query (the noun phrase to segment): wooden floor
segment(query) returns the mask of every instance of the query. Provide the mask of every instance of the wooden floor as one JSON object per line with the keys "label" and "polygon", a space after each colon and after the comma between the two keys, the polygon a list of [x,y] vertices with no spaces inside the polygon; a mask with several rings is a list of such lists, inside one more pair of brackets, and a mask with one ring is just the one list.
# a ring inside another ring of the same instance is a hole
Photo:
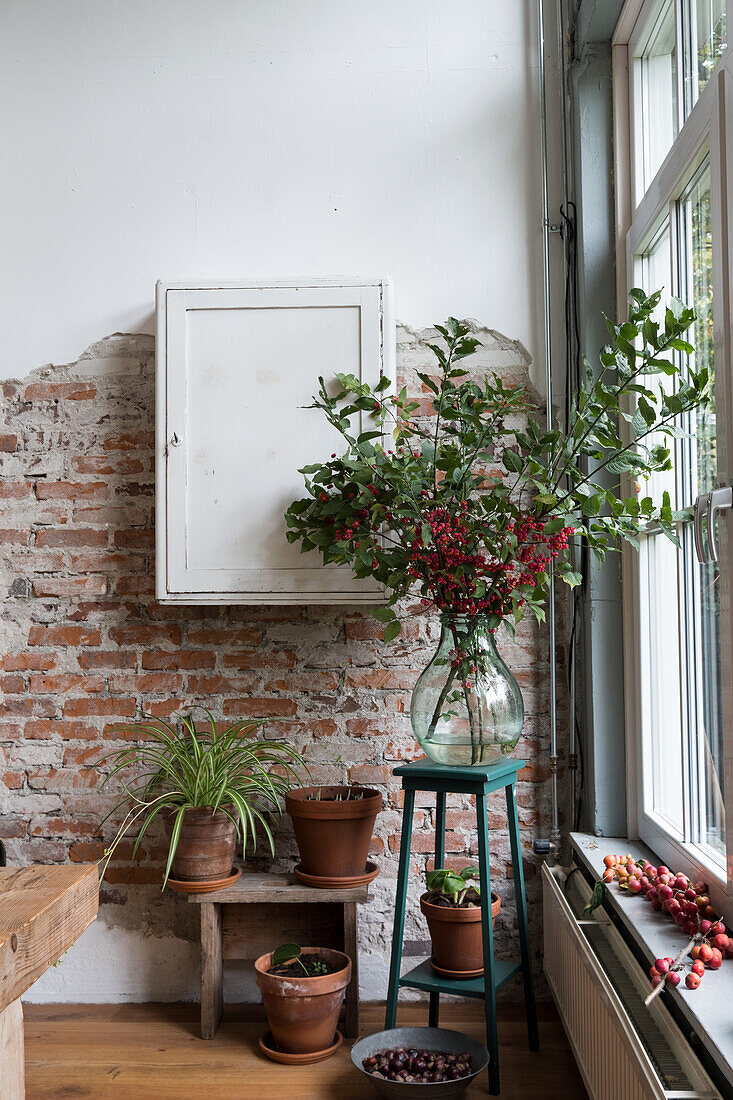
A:
{"label": "wooden floor", "polygon": [[[195,1100],[258,1100],[366,1100],[377,1095],[353,1069],[346,1043],[331,1060],[306,1068],[285,1067],[268,1062],[259,1052],[256,1039],[265,1030],[258,1011],[241,1005],[225,1009],[225,1019],[213,1041],[198,1039],[198,1006],[157,1005],[25,1006],[26,1070],[26,1100],[60,1100],[86,1098],[93,1100]],[[502,1100],[588,1100],[559,1020],[550,1006],[540,1006],[540,1052],[529,1053],[521,1009],[507,1006],[500,1010]],[[440,1024],[482,1037],[481,1007],[470,1002],[443,1006]],[[425,1025],[426,1005],[404,1005],[399,1012],[398,1025]],[[379,1030],[383,1023],[383,1006],[362,1007],[362,1026],[365,1033]],[[484,1074],[464,1095],[469,1098],[489,1095]]]}

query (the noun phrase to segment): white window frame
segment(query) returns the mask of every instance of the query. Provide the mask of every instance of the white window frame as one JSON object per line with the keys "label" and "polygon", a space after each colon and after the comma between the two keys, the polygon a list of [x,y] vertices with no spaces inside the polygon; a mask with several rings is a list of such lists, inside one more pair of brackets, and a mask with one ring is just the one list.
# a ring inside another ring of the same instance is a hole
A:
{"label": "white window frame", "polygon": [[[633,122],[640,92],[638,52],[661,8],[660,0],[627,0],[613,38],[613,51],[617,296],[619,314],[624,313],[628,290],[639,282],[634,258],[640,256],[668,215],[674,227],[673,206],[706,156],[710,157],[711,211],[713,230],[714,344],[716,386],[718,463],[719,484],[730,484],[733,473],[733,387],[731,349],[733,334],[733,249],[729,244],[729,229],[733,232],[733,49],[725,50],[715,71],[679,129],[672,147],[640,200],[636,179],[640,156]],[[646,617],[644,555],[626,547],[622,550],[627,781],[629,835],[643,840],[667,863],[709,883],[713,905],[730,920],[733,916],[733,674],[722,677],[721,700],[725,733],[724,770],[727,870],[707,857],[702,846],[694,845],[677,835],[650,809],[649,739],[645,737],[644,656],[644,625]],[[721,607],[721,654],[723,669],[733,670],[733,518],[730,511],[719,516]],[[678,104],[682,112],[682,59],[678,52]]]}

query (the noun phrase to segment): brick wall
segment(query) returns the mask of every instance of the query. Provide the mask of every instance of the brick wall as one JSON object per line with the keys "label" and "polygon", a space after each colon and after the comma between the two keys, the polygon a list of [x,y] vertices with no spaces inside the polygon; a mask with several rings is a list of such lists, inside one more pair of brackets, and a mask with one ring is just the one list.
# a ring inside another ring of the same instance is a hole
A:
{"label": "brick wall", "polygon": [[[0,830],[11,863],[98,861],[104,849],[96,828],[114,797],[101,789],[100,757],[121,744],[120,724],[148,713],[168,717],[188,702],[201,701],[220,717],[266,716],[279,718],[278,729],[305,754],[317,782],[358,781],[379,787],[387,798],[374,841],[374,854],[384,869],[373,887],[374,901],[362,911],[365,993],[378,997],[384,990],[400,823],[400,793],[391,777],[391,766],[418,753],[409,724],[409,695],[437,639],[435,622],[416,618],[398,641],[384,646],[375,621],[346,607],[166,607],[154,599],[154,345],[150,336],[114,335],[91,347],[73,364],[36,370],[26,380],[5,382],[0,441],[4,602],[0,630],[0,775]],[[164,849],[159,835],[152,835],[133,862],[130,844],[122,845],[103,885],[101,919],[115,951],[135,949],[136,937],[155,938],[159,954],[177,960],[176,945],[195,941],[196,931],[186,901],[158,891]],[[547,643],[527,621],[514,644],[505,638],[501,649],[522,685],[527,716],[520,752],[527,761],[518,795],[535,952],[541,947],[539,882],[530,848],[532,837],[548,826]],[[497,927],[500,953],[515,951],[509,846],[501,804],[496,798],[490,816],[494,885],[506,903]],[[105,977],[94,987],[78,952],[61,968],[64,980],[48,986],[64,999],[115,999],[129,995],[112,956],[97,963]],[[420,801],[414,840],[408,950],[424,954],[427,934],[416,906],[422,872],[432,845],[433,808],[426,797]],[[484,347],[474,364],[526,382],[529,362],[522,346],[483,330]],[[471,807],[455,801],[448,814],[447,852],[458,865],[477,850]],[[433,367],[425,333],[399,330],[398,370],[417,393],[415,370]],[[183,994],[163,965],[144,988],[153,1000]],[[291,867],[295,850],[287,819],[277,829],[278,867]]]}

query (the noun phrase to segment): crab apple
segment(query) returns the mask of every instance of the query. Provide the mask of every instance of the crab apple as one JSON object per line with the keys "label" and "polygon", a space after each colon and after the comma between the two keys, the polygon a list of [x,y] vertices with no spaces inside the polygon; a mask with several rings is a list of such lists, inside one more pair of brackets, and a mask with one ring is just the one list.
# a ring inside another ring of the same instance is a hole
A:
{"label": "crab apple", "polygon": [[612,868],[618,861],[616,856],[609,854],[604,857],[603,862],[606,868]]}
{"label": "crab apple", "polygon": [[715,921],[712,926],[711,931],[713,935],[724,934],[726,933],[726,928],[722,921]]}
{"label": "crab apple", "polygon": [[707,966],[713,955],[713,950],[707,942],[700,945],[698,956]]}
{"label": "crab apple", "polygon": [[697,881],[692,884],[698,895],[703,895],[707,893],[708,889],[708,884],[702,881]]}
{"label": "crab apple", "polygon": [[606,883],[612,882],[615,876],[613,871],[611,868],[607,868],[603,873],[602,877],[602,881]]}
{"label": "crab apple", "polygon": [[712,946],[718,949],[723,954],[729,946],[731,941],[727,935],[718,933],[720,934],[715,935],[712,941]]}
{"label": "crab apple", "polygon": [[661,873],[656,876],[656,881],[657,885],[662,885],[666,886],[670,884],[670,876]]}
{"label": "crab apple", "polygon": [[692,947],[690,954],[695,961],[699,960],[700,956],[701,944],[697,944]]}
{"label": "crab apple", "polygon": [[681,873],[678,873],[675,880],[678,888],[681,889],[686,889],[689,885],[689,878],[685,875]]}
{"label": "crab apple", "polygon": [[657,973],[651,976],[651,982],[652,986],[656,988],[662,980],[662,976]]}
{"label": "crab apple", "polygon": [[656,959],[654,965],[652,969],[656,969],[657,973],[663,974],[667,973],[669,969],[669,963],[667,959],[659,957],[661,958]]}
{"label": "crab apple", "polygon": [[693,990],[699,987],[701,980],[701,975],[695,971],[687,974],[685,981],[687,988]]}
{"label": "crab apple", "polygon": [[657,887],[657,892],[660,899],[669,899],[673,898],[673,892],[671,888],[666,884],[662,884]]}
{"label": "crab apple", "polygon": [[667,967],[664,971],[657,969],[656,964],[655,964],[650,967],[649,973],[651,978],[662,975],[662,973],[666,973]]}
{"label": "crab apple", "polygon": [[699,928],[700,932],[704,935],[708,935],[712,928],[712,923],[708,920],[704,919],[700,921]]}
{"label": "crab apple", "polygon": [[712,906],[709,904],[703,912],[703,916],[711,921],[715,921],[715,912]]}
{"label": "crab apple", "polygon": [[668,985],[675,987],[679,985],[681,980],[681,973],[676,970],[670,970],[666,976],[666,981]]}
{"label": "crab apple", "polygon": [[700,976],[703,976],[705,972],[705,967],[704,963],[700,959],[696,959],[692,964],[691,968],[692,972]]}
{"label": "crab apple", "polygon": [[709,904],[709,897],[705,894],[697,895],[696,902],[698,909],[703,910],[707,908]]}
{"label": "crab apple", "polygon": [[664,865],[660,865],[658,869],[658,875],[670,875],[669,869]]}
{"label": "crab apple", "polygon": [[693,920],[687,920],[683,926],[683,930],[687,933],[690,938],[694,937],[697,933],[697,922]]}
{"label": "crab apple", "polygon": [[650,881],[646,874],[642,874],[639,880],[643,890],[647,890],[650,886]]}
{"label": "crab apple", "polygon": [[658,876],[659,872],[658,868],[654,867],[653,865],[649,864],[646,869],[646,872],[650,878],[650,879],[654,879]]}
{"label": "crab apple", "polygon": [[679,902],[675,899],[670,899],[672,900],[668,900],[667,911],[673,916],[682,913],[682,908]]}
{"label": "crab apple", "polygon": [[661,911],[661,903],[656,895],[655,897],[650,899],[651,906],[653,910],[657,911]]}
{"label": "crab apple", "polygon": [[697,895],[693,887],[688,887],[685,892],[686,901],[687,900],[695,902],[697,897]]}
{"label": "crab apple", "polygon": [[642,888],[641,884],[636,876],[631,875],[627,881],[627,886],[630,893],[637,895],[641,892]]}
{"label": "crab apple", "polygon": [[706,966],[710,969],[715,970],[719,969],[723,961],[722,953],[716,948],[713,947],[710,960],[706,962]]}
{"label": "crab apple", "polygon": [[724,956],[727,960],[733,958],[733,940],[729,940],[729,945],[724,952]]}

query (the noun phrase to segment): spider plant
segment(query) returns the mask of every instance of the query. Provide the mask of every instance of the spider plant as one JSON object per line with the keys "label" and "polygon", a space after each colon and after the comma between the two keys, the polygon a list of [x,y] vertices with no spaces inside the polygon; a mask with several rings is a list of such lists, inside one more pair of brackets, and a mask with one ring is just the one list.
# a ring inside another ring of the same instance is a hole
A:
{"label": "spider plant", "polygon": [[[153,821],[161,814],[172,814],[173,823],[163,886],[167,883],[179,841],[186,811],[211,808],[212,816],[220,809],[234,823],[244,856],[249,838],[256,851],[256,826],[260,824],[274,856],[274,841],[266,816],[281,812],[279,798],[300,783],[294,765],[304,765],[301,755],[284,741],[253,738],[265,720],[239,720],[221,731],[208,709],[195,707],[206,715],[207,725],[200,731],[190,714],[177,715],[181,726],[147,715],[145,722],[120,728],[125,732],[138,734],[139,742],[108,754],[102,763],[112,762],[112,767],[102,786],[117,776],[125,793],[103,820],[100,827],[123,806],[130,807],[105,855],[104,871],[122,837],[139,824],[133,857]],[[128,780],[120,774],[131,768],[136,769]],[[274,771],[277,766],[284,774]]]}

